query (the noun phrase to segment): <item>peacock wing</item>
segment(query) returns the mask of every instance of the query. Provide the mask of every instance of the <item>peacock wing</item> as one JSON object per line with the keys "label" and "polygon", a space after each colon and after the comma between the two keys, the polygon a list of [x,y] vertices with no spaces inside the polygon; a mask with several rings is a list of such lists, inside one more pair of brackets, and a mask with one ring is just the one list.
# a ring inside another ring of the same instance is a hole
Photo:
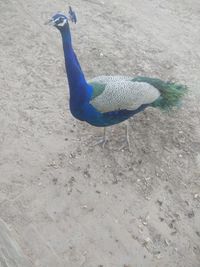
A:
{"label": "peacock wing", "polygon": [[136,110],[142,105],[151,103],[160,97],[160,92],[153,86],[147,83],[139,82],[135,82],[131,81],[130,76],[123,79],[116,78],[116,77],[124,77],[122,76],[114,76],[115,78],[111,78],[112,76],[101,76],[92,80],[90,84],[94,86],[93,92],[94,90],[93,96],[90,102],[98,111],[103,113],[108,112],[120,110]]}
{"label": "peacock wing", "polygon": [[104,75],[93,78],[87,82],[93,87],[92,99],[96,98],[98,96],[104,91],[107,84],[111,82],[116,82],[116,83],[120,81],[130,81],[134,78],[133,77],[123,76],[109,76]]}

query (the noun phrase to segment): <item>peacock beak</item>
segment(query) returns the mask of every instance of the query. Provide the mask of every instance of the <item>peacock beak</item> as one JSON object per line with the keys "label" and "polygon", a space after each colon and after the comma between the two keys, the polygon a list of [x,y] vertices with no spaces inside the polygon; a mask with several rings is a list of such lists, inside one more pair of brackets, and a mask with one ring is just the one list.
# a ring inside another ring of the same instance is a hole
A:
{"label": "peacock beak", "polygon": [[46,25],[55,26],[55,23],[53,19],[51,19],[47,21],[43,24]]}

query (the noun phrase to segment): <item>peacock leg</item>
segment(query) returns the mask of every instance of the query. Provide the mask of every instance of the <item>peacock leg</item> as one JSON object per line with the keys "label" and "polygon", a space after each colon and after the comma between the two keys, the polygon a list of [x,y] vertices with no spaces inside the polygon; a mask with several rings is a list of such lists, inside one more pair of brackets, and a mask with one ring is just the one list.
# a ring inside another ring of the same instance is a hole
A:
{"label": "peacock leg", "polygon": [[129,132],[129,123],[130,122],[126,121],[126,139],[129,152],[130,151],[131,151],[130,147],[130,143]]}
{"label": "peacock leg", "polygon": [[104,127],[104,133],[103,138],[102,147],[105,148],[105,146],[108,140],[107,141],[106,134],[106,127]]}
{"label": "peacock leg", "polygon": [[128,151],[131,152],[130,144],[129,131],[129,123],[127,120],[125,123],[126,128],[125,126],[125,139],[124,137],[125,141],[123,142],[124,144],[118,149],[121,150],[125,148],[128,148]]}

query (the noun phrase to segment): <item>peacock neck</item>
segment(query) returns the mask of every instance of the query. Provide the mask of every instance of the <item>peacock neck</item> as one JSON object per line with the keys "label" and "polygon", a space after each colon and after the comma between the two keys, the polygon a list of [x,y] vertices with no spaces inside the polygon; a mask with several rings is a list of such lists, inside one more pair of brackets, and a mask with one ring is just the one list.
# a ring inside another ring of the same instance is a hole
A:
{"label": "peacock neck", "polygon": [[87,86],[88,88],[87,83],[84,76],[77,58],[72,46],[71,36],[70,32],[69,25],[66,25],[61,31],[63,46],[64,51],[65,63],[68,80],[70,92],[70,102],[74,104],[75,105],[79,105],[84,102],[87,98],[88,97]]}

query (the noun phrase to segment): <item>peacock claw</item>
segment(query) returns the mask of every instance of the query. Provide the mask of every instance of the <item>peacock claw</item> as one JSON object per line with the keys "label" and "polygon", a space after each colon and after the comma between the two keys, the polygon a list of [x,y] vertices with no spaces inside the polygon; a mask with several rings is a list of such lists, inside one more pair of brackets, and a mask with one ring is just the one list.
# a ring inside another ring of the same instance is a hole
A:
{"label": "peacock claw", "polygon": [[108,142],[108,140],[104,140],[104,138],[102,139],[101,137],[101,140],[100,140],[95,143],[91,145],[92,147],[100,145],[98,146],[102,146],[103,150],[105,147],[105,146]]}
{"label": "peacock claw", "polygon": [[122,145],[119,149],[119,151],[125,150],[129,150],[127,151],[131,152],[130,144],[128,140],[127,139],[124,141],[124,145]]}

